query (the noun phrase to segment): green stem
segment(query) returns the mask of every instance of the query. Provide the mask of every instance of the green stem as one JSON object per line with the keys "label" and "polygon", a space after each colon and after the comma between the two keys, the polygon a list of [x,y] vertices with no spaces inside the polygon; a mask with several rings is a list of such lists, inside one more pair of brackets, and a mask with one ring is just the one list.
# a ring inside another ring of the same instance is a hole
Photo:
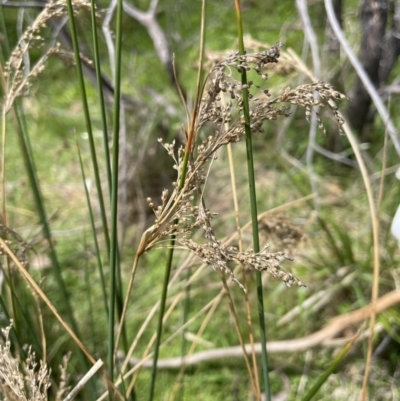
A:
{"label": "green stem", "polygon": [[[242,93],[243,99],[243,111],[245,123],[246,150],[248,173],[249,190],[251,211],[253,242],[254,253],[258,253],[260,250],[258,226],[258,222],[257,201],[255,183],[254,165],[251,128],[250,123],[249,102],[247,89],[243,89]],[[266,346],[266,334],[264,314],[263,292],[261,271],[255,271],[256,277],[258,312],[260,332],[260,337],[262,349],[262,366],[263,378],[265,389],[265,401],[271,401],[269,379],[268,356]],[[239,54],[245,54],[241,13],[240,0],[235,0],[236,14],[237,18]],[[241,73],[241,79],[242,85],[247,85],[247,75],[244,69]]]}
{"label": "green stem", "polygon": [[[155,344],[154,349],[154,353],[151,378],[149,400],[152,401],[154,396],[155,385],[157,373],[157,364],[161,339],[163,323],[163,318],[165,310],[166,300],[168,288],[169,279],[171,270],[176,236],[172,235],[169,247],[167,260],[163,283],[161,298],[160,303],[160,310],[159,317],[157,325],[157,332]],[[179,184],[179,190],[182,190],[185,181],[190,153],[189,146],[187,146],[187,150],[184,156],[182,164],[182,173],[181,178]],[[174,226],[179,222],[176,218],[173,223]],[[187,143],[190,143],[189,139]]]}
{"label": "green stem", "polygon": [[[109,349],[108,360],[110,376],[112,379],[114,368],[114,332],[115,312],[116,288],[118,253],[118,246],[117,229],[118,215],[117,211],[118,207],[118,179],[119,157],[119,140],[120,118],[121,77],[121,64],[122,42],[122,21],[123,5],[122,0],[118,0],[117,5],[116,28],[116,41],[115,64],[114,101],[113,139],[112,162],[112,183],[111,206],[111,237],[110,260],[110,296],[108,337],[109,343]],[[113,398],[110,391],[110,399]]]}
{"label": "green stem", "polygon": [[67,0],[67,6],[70,28],[75,58],[78,79],[81,95],[83,110],[85,118],[86,129],[87,129],[92,162],[93,166],[94,175],[98,197],[101,216],[104,233],[107,249],[109,252],[110,246],[110,242],[104,200],[102,192],[101,183],[97,158],[91,121],[85,85],[82,67],[80,60],[79,46],[75,21],[73,11],[72,0]]}
{"label": "green stem", "polygon": [[[110,200],[111,202],[112,184],[112,178],[110,154],[108,143],[108,135],[106,111],[102,81],[101,68],[101,63],[99,54],[99,50],[97,34],[96,15],[96,6],[94,0],[91,0],[91,18],[95,66],[99,98],[103,137],[103,143],[107,176]],[[123,304],[122,297],[122,284],[120,268],[120,256],[117,246],[116,265],[116,293],[117,310],[119,318],[121,318]],[[128,352],[127,337],[125,327],[124,325],[122,335],[124,348],[126,353]],[[110,256],[110,250],[108,246],[108,253]],[[108,315],[108,306],[106,309]]]}
{"label": "green stem", "polygon": [[101,70],[101,65],[99,53],[99,49],[97,36],[96,13],[96,6],[94,0],[91,0],[91,13],[92,33],[93,37],[94,57],[98,89],[100,105],[102,127],[103,131],[103,140],[106,165],[107,177],[109,192],[111,194],[112,179],[111,178],[111,168],[110,155],[108,143],[108,135],[106,113],[106,109],[104,99]]}
{"label": "green stem", "polygon": [[[188,168],[188,164],[196,134],[195,131],[195,126],[201,95],[202,70],[204,55],[205,33],[205,18],[206,0],[202,0],[201,28],[200,39],[200,46],[199,65],[196,89],[196,93],[192,117],[188,128],[186,145],[184,158],[182,162],[182,170],[179,185],[179,190],[183,189]],[[157,327],[157,334],[156,338],[152,369],[152,373],[150,387],[149,401],[153,400],[154,394],[157,371],[157,364],[161,339],[167,292],[173,257],[176,236],[174,234],[171,238],[163,284],[162,292],[160,302],[160,310]],[[177,219],[173,222],[174,226],[178,223]]]}
{"label": "green stem", "polygon": [[61,293],[67,314],[72,327],[79,337],[76,322],[73,316],[68,294],[61,273],[61,267],[60,267],[54,246],[42,195],[40,188],[30,143],[28,135],[26,131],[26,126],[23,121],[23,114],[20,108],[19,101],[15,100],[14,108],[18,125],[18,133],[22,154],[29,178],[30,186],[32,190],[40,218],[40,223],[42,224],[45,238],[47,239],[50,251],[50,257],[52,262],[53,270],[59,289]]}
{"label": "green stem", "polygon": [[[34,195],[35,201],[40,218],[41,225],[42,223],[44,235],[48,242],[54,275],[63,300],[63,306],[71,326],[77,337],[81,337],[78,328],[76,321],[73,314],[68,293],[61,273],[61,269],[54,246],[45,208],[42,195],[40,188],[28,134],[22,111],[21,112],[19,102],[17,98],[14,105],[14,108],[18,125],[17,129],[22,153],[29,179],[30,185]],[[82,363],[85,369],[89,369],[87,360],[82,352],[78,352]],[[92,382],[89,386],[93,386]]]}
{"label": "green stem", "polygon": [[312,387],[306,394],[302,399],[302,401],[310,401],[329,377],[335,370],[343,359],[347,354],[351,348],[355,340],[354,340],[345,345],[345,346],[342,350],[332,362],[322,375],[318,378],[316,382]]}
{"label": "green stem", "polygon": [[87,202],[90,219],[92,232],[96,251],[97,264],[98,266],[100,276],[102,291],[106,314],[108,315],[108,305],[106,289],[106,285],[103,270],[103,266],[101,258],[101,254],[96,232],[95,223],[93,212],[90,199],[89,192],[86,183],[86,178],[80,150],[79,146],[77,141],[78,154],[79,158],[81,171],[83,184],[84,184],[85,194]]}

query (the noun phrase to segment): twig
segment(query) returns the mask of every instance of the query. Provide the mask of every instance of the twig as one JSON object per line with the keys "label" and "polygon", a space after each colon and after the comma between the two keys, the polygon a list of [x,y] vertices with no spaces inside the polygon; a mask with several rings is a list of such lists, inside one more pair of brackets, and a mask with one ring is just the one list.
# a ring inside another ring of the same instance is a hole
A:
{"label": "twig", "polygon": [[356,169],[359,169],[357,162],[346,157],[340,154],[334,153],[322,147],[316,143],[314,143],[314,150],[326,157],[330,159],[347,165],[352,167]]}
{"label": "twig", "polygon": [[336,17],[331,0],[324,0],[327,14],[330,23],[340,43],[347,55],[356,72],[359,76],[371,98],[374,103],[377,110],[387,128],[389,134],[397,154],[400,156],[400,144],[397,131],[381,98],[361,64],[353,52],[344,36]]}
{"label": "twig", "polygon": [[[333,346],[342,345],[343,339],[330,340],[335,336],[347,328],[370,318],[373,311],[372,303],[369,305],[349,313],[334,318],[322,329],[309,335],[296,339],[267,342],[267,348],[269,353],[289,353],[305,351],[320,345],[329,346]],[[182,357],[172,358],[166,358],[158,361],[157,369],[175,369],[179,368],[184,364],[187,366],[192,366],[202,362],[224,358],[243,357],[243,351],[241,346],[235,346],[204,351],[188,356],[182,360]],[[400,291],[395,290],[386,294],[377,300],[376,309],[376,313],[379,313],[399,303],[400,303]],[[261,353],[261,344],[258,343],[254,344],[256,354]],[[153,362],[149,360],[142,364],[142,367],[149,368]],[[245,348],[248,355],[252,352],[250,344],[246,344]],[[132,358],[131,363],[135,364],[140,362],[139,360]],[[348,341],[347,337],[344,341]]]}
{"label": "twig", "polygon": [[153,42],[157,56],[168,72],[171,82],[174,82],[172,67],[171,57],[167,40],[164,33],[156,19],[156,7],[158,3],[158,0],[152,0],[149,8],[147,12],[144,12],[137,9],[127,1],[123,1],[123,7],[125,12],[145,27]]}
{"label": "twig", "polygon": [[114,81],[115,73],[115,67],[114,63],[115,57],[115,49],[110,28],[110,22],[114,14],[115,9],[117,4],[117,0],[112,0],[105,14],[102,26],[102,30],[105,38],[109,56],[109,62],[112,74],[112,78]]}
{"label": "twig", "polygon": [[103,363],[103,362],[100,358],[83,377],[78,383],[72,391],[65,397],[63,401],[69,401],[73,399],[78,393],[78,392],[82,390],[85,385],[96,372],[102,367]]}
{"label": "twig", "polygon": [[314,74],[317,79],[320,79],[321,73],[321,64],[319,54],[317,38],[314,31],[312,27],[311,21],[308,12],[308,8],[306,0],[296,0],[296,5],[298,9],[303,25],[305,32],[306,38],[310,46],[313,62],[313,66]]}

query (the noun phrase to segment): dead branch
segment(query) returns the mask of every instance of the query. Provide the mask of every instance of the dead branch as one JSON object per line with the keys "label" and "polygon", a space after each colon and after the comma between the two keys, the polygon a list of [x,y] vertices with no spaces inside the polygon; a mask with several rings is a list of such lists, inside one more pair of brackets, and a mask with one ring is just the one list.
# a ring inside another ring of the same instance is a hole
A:
{"label": "dead branch", "polygon": [[325,7],[329,21],[343,49],[361,80],[373,102],[382,120],[386,126],[394,147],[398,155],[400,156],[400,142],[398,138],[398,133],[381,98],[378,93],[367,73],[349,45],[344,35],[336,18],[332,3],[332,0],[325,0]]}
{"label": "dead branch", "polygon": [[148,11],[144,12],[136,8],[127,1],[122,2],[124,10],[128,15],[136,20],[145,27],[154,44],[154,48],[159,59],[167,71],[170,79],[171,83],[175,83],[174,75],[173,72],[171,55],[166,37],[156,18],[156,8],[159,0],[152,0]]}
{"label": "dead branch", "polygon": [[[301,352],[320,345],[329,346],[337,346],[337,340],[333,341],[331,340],[345,329],[351,326],[364,321],[370,317],[372,310],[372,304],[349,313],[335,317],[322,329],[316,332],[298,339],[285,340],[281,341],[272,341],[267,343],[267,349],[269,353],[286,353]],[[162,359],[158,361],[158,369],[177,369],[181,367],[183,363],[187,366],[192,366],[203,362],[207,362],[224,358],[237,358],[243,356],[241,346],[230,347],[215,349],[199,352],[184,358],[179,357]],[[376,313],[380,313],[385,310],[399,303],[400,303],[400,291],[396,290],[386,294],[377,300],[376,307]],[[261,353],[261,342],[254,344],[254,351],[259,354]],[[152,367],[152,361],[148,360],[141,366],[148,368]],[[248,355],[252,352],[250,344],[246,344],[245,348]],[[135,366],[140,359],[130,358],[130,363]]]}

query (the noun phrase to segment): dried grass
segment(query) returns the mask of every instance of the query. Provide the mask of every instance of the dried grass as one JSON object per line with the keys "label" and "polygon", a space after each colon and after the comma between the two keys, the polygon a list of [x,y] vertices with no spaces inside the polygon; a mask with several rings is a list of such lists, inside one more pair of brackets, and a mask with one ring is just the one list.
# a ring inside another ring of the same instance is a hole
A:
{"label": "dried grass", "polygon": [[[21,401],[38,401],[47,400],[48,396],[48,390],[52,384],[51,375],[51,371],[43,361],[37,362],[35,353],[29,347],[27,351],[27,358],[22,362],[18,359],[13,357],[11,350],[11,342],[9,336],[12,325],[12,320],[9,326],[1,330],[5,339],[2,345],[0,342],[0,400],[8,401],[12,401],[16,400]],[[63,363],[60,367],[60,378],[55,400],[62,401],[70,389],[67,383],[69,377],[67,373],[67,366],[70,354],[63,357]]]}
{"label": "dried grass", "polygon": [[2,330],[5,340],[4,344],[0,345],[0,387],[3,393],[3,400],[14,400],[39,401],[47,399],[47,391],[51,384],[50,379],[51,370],[47,370],[47,365],[40,361],[39,367],[34,353],[29,346],[26,360],[21,363],[21,368],[18,359],[14,358],[11,353],[11,343],[9,339],[9,334],[12,327],[12,322],[8,327]]}

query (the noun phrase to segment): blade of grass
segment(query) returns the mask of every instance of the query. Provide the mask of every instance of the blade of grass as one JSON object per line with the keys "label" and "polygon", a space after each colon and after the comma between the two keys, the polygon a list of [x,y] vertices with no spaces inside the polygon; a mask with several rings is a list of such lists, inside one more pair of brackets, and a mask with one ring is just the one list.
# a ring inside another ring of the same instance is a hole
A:
{"label": "blade of grass", "polygon": [[151,373],[150,391],[149,396],[149,401],[153,401],[154,395],[155,385],[157,373],[157,364],[161,339],[163,323],[163,319],[165,310],[166,301],[168,286],[169,279],[172,266],[173,254],[174,254],[173,249],[175,242],[175,235],[173,235],[170,242],[170,247],[168,253],[166,267],[164,275],[163,285],[160,300],[160,305],[159,318],[157,324],[156,340],[155,341],[154,350],[153,365]]}
{"label": "blade of grass", "polygon": [[[94,325],[95,320],[94,316],[92,298],[92,293],[90,279],[89,262],[87,257],[83,264],[83,270],[85,286],[85,290],[86,300],[88,303],[88,309],[87,320],[90,326],[89,330],[92,343],[92,349],[96,349],[95,340],[95,323]],[[84,249],[87,249],[86,238],[86,232],[83,233],[84,238],[83,239]]]}
{"label": "blade of grass", "polygon": [[[1,163],[1,177],[2,199],[2,224],[7,227],[6,189],[5,184],[5,160],[6,138],[6,117],[5,108],[3,104],[2,111],[2,140]],[[9,58],[10,50],[6,26],[4,16],[3,7],[0,5],[0,24],[1,32],[3,32],[3,39],[1,49],[1,63],[0,67],[1,87],[1,95],[4,96],[6,92],[6,87],[5,76],[3,72],[3,67],[5,64],[5,60]],[[7,269],[9,273],[6,279],[9,284],[10,292],[11,304],[13,312],[14,321],[19,319],[18,318],[17,310],[15,306],[16,300],[16,292],[13,288],[13,277],[10,273],[10,267],[8,261],[6,261]],[[18,346],[20,353],[22,349],[16,324],[14,323],[11,330],[11,336]],[[3,311],[6,317],[7,321],[10,321],[10,317],[5,303],[1,294],[0,295],[0,305],[3,307]],[[25,352],[22,353],[26,357]],[[5,275],[5,268],[3,273]]]}
{"label": "blade of grass", "polygon": [[[5,65],[5,61],[9,59],[10,52],[10,48],[9,44],[8,37],[4,16],[4,11],[2,6],[0,4],[0,30],[3,34],[3,36],[0,48],[1,52],[0,57],[1,57],[0,74],[1,89],[0,96],[4,97],[6,90],[5,76],[4,73],[3,68]],[[1,176],[2,198],[2,221],[5,226],[7,226],[6,202],[5,179],[5,159],[6,137],[6,122],[5,107],[3,104],[2,111],[2,121],[1,125],[2,129],[1,168]]]}
{"label": "blade of grass", "polygon": [[[27,358],[26,349],[20,344],[24,344],[25,342],[24,338],[19,331],[15,328],[13,324],[10,334],[13,345],[16,345],[18,349],[18,353],[23,357],[21,358]],[[12,319],[14,323],[14,321],[9,312],[5,301],[2,295],[0,293],[0,308],[2,311],[3,317],[2,321],[5,321],[8,325]],[[31,335],[29,338],[36,340],[36,346],[39,346],[35,336]],[[32,329],[33,325],[27,325],[28,330],[32,333]],[[19,303],[18,298],[15,299],[19,307]],[[25,318],[25,314],[24,315]]]}
{"label": "blade of grass", "polygon": [[31,189],[32,189],[37,208],[39,214],[40,222],[43,227],[44,235],[48,242],[53,269],[57,284],[63,299],[63,306],[67,314],[70,323],[74,331],[79,335],[78,327],[75,320],[70,303],[69,296],[66,289],[64,281],[61,274],[61,268],[59,264],[57,255],[53,244],[50,227],[48,223],[47,214],[44,205],[43,199],[38,180],[34,161],[32,154],[29,137],[26,131],[26,125],[24,122],[23,114],[20,109],[18,98],[14,104],[13,111],[20,145],[28,175]]}
{"label": "blade of grass", "polygon": [[[98,49],[96,26],[96,21],[92,16],[92,33],[94,38],[95,58],[97,64],[96,69],[96,74],[98,85],[103,133],[103,138],[108,184],[109,189],[110,203],[112,202],[112,180],[111,163],[108,142],[108,134],[105,111],[104,99],[100,60],[98,54]],[[122,333],[118,333],[114,346],[114,354],[116,353],[119,343],[119,335],[122,335],[124,350],[128,352],[128,346],[126,328],[124,321],[122,283],[119,248],[117,246],[116,253],[116,305],[119,321],[122,322],[118,330]],[[115,59],[116,55],[115,51],[115,47],[109,25],[114,13],[117,4],[116,0],[111,2],[103,21],[103,31],[106,41],[109,54],[113,81],[115,82]],[[124,106],[122,110],[118,107],[121,112],[120,121],[124,121]],[[119,131],[126,131],[124,123]],[[95,6],[92,0],[92,11]],[[124,234],[122,232],[122,243]],[[115,100],[115,90],[113,94]]]}
{"label": "blade of grass", "polygon": [[[91,10],[92,28],[93,42],[95,61],[96,76],[98,85],[99,98],[103,135],[103,142],[108,185],[110,198],[111,201],[112,182],[110,153],[108,143],[108,135],[106,113],[102,81],[98,42],[97,36],[96,13],[95,15],[96,6],[93,0],[91,0]],[[117,248],[116,262],[117,268],[117,293],[116,297],[118,314],[120,321],[122,317],[123,305],[122,282],[120,264],[120,256]],[[124,324],[121,328],[122,330],[123,343],[126,353],[128,348],[126,331]]]}
{"label": "blade of grass", "polygon": [[[108,336],[109,348],[108,361],[110,373],[110,377],[113,378],[114,368],[114,338],[115,306],[117,296],[116,292],[118,249],[117,225],[118,221],[118,179],[119,157],[119,140],[120,118],[121,96],[121,66],[122,44],[122,22],[123,4],[122,0],[117,0],[116,30],[115,72],[114,86],[113,133],[112,166],[112,182],[111,205],[111,237],[110,260],[110,284]],[[110,400],[114,399],[110,391]],[[125,323],[121,322],[122,326]]]}
{"label": "blade of grass", "polygon": [[[89,143],[98,197],[104,233],[107,249],[110,255],[110,266],[111,270],[110,285],[111,288],[110,293],[109,324],[112,328],[109,327],[109,360],[110,378],[114,377],[113,376],[114,333],[113,335],[114,315],[114,310],[116,293],[115,289],[116,285],[115,281],[116,254],[116,222],[117,216],[113,214],[116,207],[117,200],[114,196],[114,187],[117,188],[118,182],[113,182],[112,209],[111,213],[112,223],[111,244],[109,235],[104,202],[99,174],[99,169],[97,159],[87,97],[80,57],[78,40],[76,26],[73,11],[72,0],[67,0],[67,6],[71,35],[76,63],[78,79],[81,94],[86,126],[89,139]],[[113,154],[119,151],[118,140],[118,133],[115,128],[119,129],[119,105],[120,89],[115,86],[115,95],[114,110],[118,110],[114,117],[114,144]],[[117,16],[117,48],[119,45],[119,57],[117,51],[116,58],[120,57],[121,45],[121,38],[120,25],[122,4],[119,5],[120,13],[119,20]],[[118,163],[117,167],[114,171],[114,178],[118,179]],[[116,76],[116,83],[120,82],[120,71],[118,71],[118,80]],[[113,165],[118,162],[118,156],[113,161]],[[110,396],[112,399],[112,391],[110,391]]]}
{"label": "blade of grass", "polygon": [[32,315],[32,306],[33,302],[32,295],[29,288],[26,288],[25,283],[18,282],[19,288],[13,288],[16,290],[16,294],[14,295],[15,303],[16,307],[19,312],[15,318],[13,315],[13,326],[16,322],[16,319],[19,319],[18,325],[15,325],[15,331],[20,339],[22,339],[22,343],[26,343],[28,341],[39,350],[41,350],[39,342],[35,333],[35,329],[37,326],[35,323],[37,311]]}
{"label": "blade of grass", "polygon": [[[99,168],[97,158],[91,121],[81,63],[76,63],[79,84],[81,92],[83,109],[85,117],[86,128],[88,132],[90,152],[92,160],[95,181],[100,208],[100,211],[107,251],[108,254],[111,254],[110,247],[110,236],[108,231],[108,227],[104,201],[99,172]],[[105,148],[106,167],[107,173],[107,179],[110,180],[110,161],[108,148],[107,129],[105,114],[104,98],[100,79],[101,73],[98,56],[98,47],[97,42],[96,27],[92,23],[93,38],[95,50],[95,61],[97,58],[96,73],[99,89],[99,97],[102,121],[103,133],[103,140]],[[68,0],[67,4],[70,23],[71,34],[75,57],[76,61],[80,59],[79,54],[79,48],[75,23],[72,12],[71,0]],[[119,259],[117,250],[116,262],[117,276],[116,293],[117,305],[119,316],[121,316],[122,310],[122,284],[119,266]],[[125,330],[122,337],[126,340]],[[118,111],[119,109],[119,94],[118,96]],[[92,15],[92,19],[96,17]]]}
{"label": "blade of grass", "polygon": [[[102,191],[96,152],[95,147],[91,121],[89,110],[88,102],[80,56],[77,32],[72,4],[72,0],[66,0],[71,35],[76,63],[77,73],[83,109],[85,118],[86,128],[88,133],[89,143],[91,155],[98,198],[100,207],[100,211],[107,250],[111,253],[110,248],[110,241],[103,195]],[[109,318],[114,319],[113,315],[114,311],[110,308],[109,311]],[[113,365],[111,362],[110,369],[110,377],[113,378]],[[110,294],[110,303],[114,304],[112,297],[114,296],[114,292]],[[115,281],[111,278],[111,285],[115,285]],[[111,264],[115,264],[115,258],[109,263]],[[113,347],[109,351],[111,355],[113,354]],[[112,392],[110,387],[110,397],[112,397]],[[112,360],[112,356],[108,358]],[[117,146],[114,141],[114,146]]]}
{"label": "blade of grass", "polygon": [[[235,173],[234,166],[234,159],[232,149],[232,145],[228,143],[227,147],[230,175],[231,180],[232,196],[234,205],[235,215],[236,228],[238,239],[238,247],[240,251],[243,251],[242,231],[239,218],[239,205]],[[256,389],[255,396],[259,401],[261,398],[257,362],[257,360],[254,348],[254,337],[252,320],[251,315],[251,308],[249,300],[248,292],[246,291],[244,295],[245,299],[246,315],[249,337],[249,341],[251,345],[252,352],[251,352],[253,368],[253,375],[255,382]],[[245,269],[243,269],[242,280],[243,285],[247,290],[247,282]],[[226,124],[226,129],[228,129],[228,124]]]}
{"label": "blade of grass", "polygon": [[352,347],[358,336],[357,334],[350,343],[348,343],[336,357],[322,375],[320,376],[312,387],[302,399],[302,401],[310,401],[333,372],[334,372],[344,358]]}
{"label": "blade of grass", "polygon": [[[257,202],[255,184],[254,163],[253,156],[252,137],[250,125],[250,119],[248,95],[247,89],[243,89],[242,93],[243,103],[243,113],[245,122],[246,150],[248,173],[248,177],[250,201],[253,239],[253,248],[255,253],[260,252],[258,224]],[[265,401],[270,401],[271,397],[270,392],[268,358],[266,346],[266,336],[264,311],[263,293],[261,271],[255,271],[256,277],[258,311],[260,334],[260,339],[262,347],[262,367],[265,396]],[[242,18],[240,0],[235,0],[236,16],[237,19],[239,54],[245,54],[243,35]],[[242,85],[247,85],[247,75],[245,69],[241,73],[241,79]]]}
{"label": "blade of grass", "polygon": [[72,0],[68,0],[66,1],[69,20],[71,35],[76,63],[77,74],[81,97],[87,132],[88,134],[89,144],[94,175],[99,203],[100,211],[104,233],[107,250],[109,253],[110,243],[106,213],[102,191],[97,158],[91,121],[86,90],[80,56],[77,32],[73,11]]}
{"label": "blade of grass", "polygon": [[100,107],[101,117],[103,136],[104,152],[107,175],[107,177],[109,192],[111,194],[112,181],[111,176],[111,165],[109,148],[108,143],[108,138],[107,123],[106,112],[103,89],[101,78],[101,65],[100,61],[98,41],[97,36],[96,13],[96,6],[94,0],[91,0],[91,15],[92,33],[93,39],[94,57],[96,74],[98,89]]}
{"label": "blade of grass", "polygon": [[101,282],[101,286],[103,295],[103,299],[107,316],[109,315],[108,306],[107,294],[102,262],[100,248],[98,243],[93,212],[90,200],[88,189],[86,183],[86,178],[83,165],[80,149],[79,145],[77,140],[77,147],[82,177],[83,185],[84,183],[85,194],[87,202],[91,225],[94,242],[96,252],[97,264],[99,271],[100,278]]}
{"label": "blade of grass", "polygon": [[[4,96],[7,90],[3,69],[5,62],[9,57],[10,53],[10,49],[8,37],[8,33],[5,22],[3,8],[0,4],[0,30],[3,34],[2,42],[0,48],[0,68],[1,90],[0,94]],[[2,123],[1,127],[2,133],[1,158],[1,177],[2,199],[2,222],[4,226],[7,226],[7,217],[5,179],[5,160],[6,138],[6,117],[5,108],[3,104],[2,111]],[[21,345],[21,338],[15,324],[13,324],[10,333],[12,341],[17,347],[21,356],[26,359],[26,351]],[[6,278],[10,283],[10,290],[14,321],[17,316],[16,312],[15,303],[19,301],[12,287],[13,284],[12,275],[10,275]],[[12,320],[2,294],[0,294],[0,307],[1,307],[6,321],[9,322]],[[28,324],[28,329],[31,330],[33,326]],[[9,264],[7,259],[7,269],[9,269]],[[35,336],[30,337],[36,340]]]}

